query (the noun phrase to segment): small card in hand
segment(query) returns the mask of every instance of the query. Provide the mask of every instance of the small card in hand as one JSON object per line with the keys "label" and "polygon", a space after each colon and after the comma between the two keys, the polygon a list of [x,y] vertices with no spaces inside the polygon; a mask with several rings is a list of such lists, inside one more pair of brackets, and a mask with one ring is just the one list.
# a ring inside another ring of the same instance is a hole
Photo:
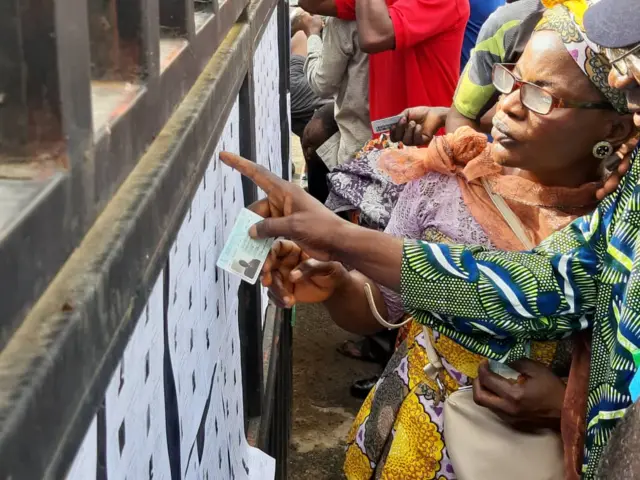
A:
{"label": "small card in hand", "polygon": [[217,262],[217,266],[230,273],[238,276],[250,284],[255,284],[260,274],[264,263],[274,242],[274,238],[256,240],[249,237],[248,231],[251,226],[263,220],[263,218],[246,208],[241,210],[233,228]]}
{"label": "small card in hand", "polygon": [[380,134],[388,132],[403,118],[403,115],[396,115],[398,116],[389,117],[373,121],[371,123],[374,134]]}

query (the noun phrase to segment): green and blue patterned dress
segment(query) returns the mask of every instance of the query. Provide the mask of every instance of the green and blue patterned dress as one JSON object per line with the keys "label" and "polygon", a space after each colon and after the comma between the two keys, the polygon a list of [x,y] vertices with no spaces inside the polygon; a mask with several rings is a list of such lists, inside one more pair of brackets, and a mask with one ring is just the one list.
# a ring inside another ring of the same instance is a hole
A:
{"label": "green and blue patterned dress", "polygon": [[584,478],[593,478],[604,448],[614,428],[632,402],[628,387],[637,369],[631,355],[640,348],[640,165],[637,148],[631,168],[616,192],[605,199],[594,213],[580,218],[564,229],[551,236],[532,252],[496,252],[477,247],[456,246],[406,240],[404,248],[402,275],[402,295],[406,310],[418,321],[434,328],[474,352],[493,359],[508,361],[523,357],[526,341],[560,339],[576,331],[593,328],[593,336],[583,474]]}

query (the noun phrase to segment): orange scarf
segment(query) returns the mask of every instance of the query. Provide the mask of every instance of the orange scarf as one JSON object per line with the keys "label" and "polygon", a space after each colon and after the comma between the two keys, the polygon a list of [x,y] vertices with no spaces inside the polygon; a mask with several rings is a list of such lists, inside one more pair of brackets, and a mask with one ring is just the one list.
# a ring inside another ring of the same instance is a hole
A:
{"label": "orange scarf", "polygon": [[380,156],[378,167],[390,176],[394,183],[401,184],[421,177],[430,171],[457,177],[464,202],[495,246],[503,250],[522,250],[523,246],[493,203],[480,179],[485,179],[494,193],[500,195],[518,217],[532,243],[536,245],[555,231],[561,229],[576,218],[593,210],[596,204],[595,192],[601,184],[594,182],[585,184],[577,188],[543,186],[520,176],[504,173],[504,168],[492,161],[491,148],[486,136],[468,127],[462,127],[455,132],[434,138],[428,148],[388,150]]}

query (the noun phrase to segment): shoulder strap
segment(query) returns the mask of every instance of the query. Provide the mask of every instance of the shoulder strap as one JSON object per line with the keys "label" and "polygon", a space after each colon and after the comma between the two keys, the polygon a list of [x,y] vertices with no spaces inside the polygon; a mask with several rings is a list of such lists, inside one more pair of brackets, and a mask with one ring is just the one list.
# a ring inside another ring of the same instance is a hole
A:
{"label": "shoulder strap", "polygon": [[392,324],[386,321],[380,314],[377,309],[370,284],[365,282],[364,289],[365,293],[368,304],[371,311],[375,319],[383,326],[390,330],[398,329],[410,322],[413,318],[409,317],[402,322],[396,324]]}
{"label": "shoulder strap", "polygon": [[526,249],[532,250],[535,246],[529,238],[520,220],[501,196],[493,192],[486,179],[482,177],[482,183],[493,203],[502,215],[504,219],[518,239],[519,239]]}

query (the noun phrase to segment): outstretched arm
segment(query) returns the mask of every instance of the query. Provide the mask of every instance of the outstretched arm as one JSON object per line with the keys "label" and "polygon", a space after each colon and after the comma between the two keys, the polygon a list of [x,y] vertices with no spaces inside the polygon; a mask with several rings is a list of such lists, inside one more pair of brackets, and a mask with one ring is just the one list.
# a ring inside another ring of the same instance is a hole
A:
{"label": "outstretched arm", "polygon": [[396,291],[402,290],[405,307],[423,323],[430,313],[455,317],[434,316],[428,321],[453,328],[461,332],[511,338],[553,338],[570,331],[589,327],[589,322],[581,317],[594,311],[596,297],[596,273],[601,269],[595,247],[603,238],[600,209],[591,216],[584,217],[552,236],[532,252],[491,252],[477,247],[451,246],[415,241],[404,241],[379,232],[359,227],[340,219],[300,188],[281,179],[254,163],[231,154],[222,153],[223,161],[250,178],[267,193],[268,198],[252,206],[265,220],[253,226],[249,233],[257,238],[286,237],[295,241],[312,256],[322,260],[338,260],[355,268],[372,280]]}

